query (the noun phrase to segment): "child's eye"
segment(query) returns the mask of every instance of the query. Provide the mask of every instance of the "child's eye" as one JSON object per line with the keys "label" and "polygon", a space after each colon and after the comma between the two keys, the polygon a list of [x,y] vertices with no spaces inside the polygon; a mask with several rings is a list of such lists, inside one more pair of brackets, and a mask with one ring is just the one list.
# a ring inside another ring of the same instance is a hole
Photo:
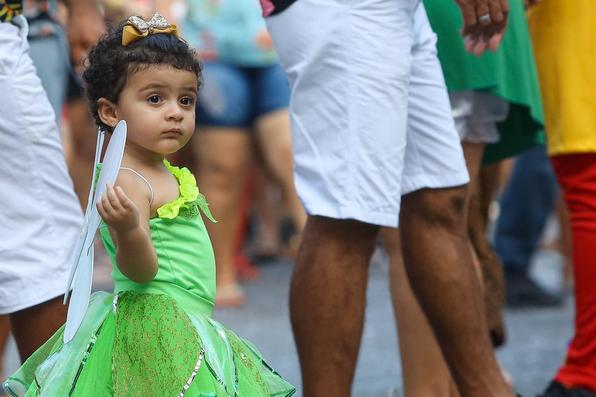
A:
{"label": "child's eye", "polygon": [[160,102],[161,98],[159,95],[151,95],[147,100],[151,103],[156,104]]}
{"label": "child's eye", "polygon": [[180,103],[185,106],[190,106],[194,104],[194,98],[190,97],[184,97],[180,99]]}

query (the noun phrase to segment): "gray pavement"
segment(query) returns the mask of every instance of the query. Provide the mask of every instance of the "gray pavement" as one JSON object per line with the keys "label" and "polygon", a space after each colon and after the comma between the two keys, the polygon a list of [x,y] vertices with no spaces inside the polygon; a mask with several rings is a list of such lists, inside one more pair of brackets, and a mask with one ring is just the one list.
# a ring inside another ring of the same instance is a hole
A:
{"label": "gray pavement", "polygon": [[[285,260],[263,265],[261,277],[257,281],[244,284],[249,299],[247,305],[240,309],[217,309],[214,317],[256,345],[276,370],[296,385],[300,385],[300,371],[289,322],[287,303],[289,281],[293,265]],[[572,332],[573,310],[571,298],[562,308],[552,309],[507,311],[506,315],[509,337],[506,347],[498,352],[499,360],[506,371],[511,375],[518,390],[524,396],[534,396],[543,389],[553,375],[564,356],[565,349]],[[371,268],[368,293],[366,322],[354,386],[353,397],[386,397],[391,389],[401,390],[401,374],[395,328],[387,283],[388,278],[386,261],[382,254],[377,254]],[[560,260],[554,253],[542,252],[535,259],[532,269],[535,276],[546,287],[553,289],[559,284]],[[96,272],[96,288],[109,289],[107,268],[100,266]],[[12,346],[4,359],[9,369],[16,367],[16,353]]]}
{"label": "gray pavement", "polygon": [[[287,305],[288,287],[292,266],[290,262],[280,262],[263,267],[262,277],[256,282],[244,285],[248,296],[248,304],[242,309],[216,310],[215,317],[230,328],[253,342],[280,373],[296,385],[300,385],[299,367],[290,328]],[[517,390],[524,396],[534,396],[547,385],[564,356],[566,345],[572,333],[573,309],[571,298],[562,308],[507,311],[506,316],[509,338],[507,345],[497,353],[503,367],[512,377]],[[392,388],[401,389],[401,372],[396,334],[387,282],[388,276],[387,265],[382,255],[377,255],[371,267],[367,300],[366,321],[354,385],[353,397],[385,397]],[[559,284],[560,260],[555,254],[544,252],[537,256],[532,269],[535,276],[546,287],[553,289]]]}

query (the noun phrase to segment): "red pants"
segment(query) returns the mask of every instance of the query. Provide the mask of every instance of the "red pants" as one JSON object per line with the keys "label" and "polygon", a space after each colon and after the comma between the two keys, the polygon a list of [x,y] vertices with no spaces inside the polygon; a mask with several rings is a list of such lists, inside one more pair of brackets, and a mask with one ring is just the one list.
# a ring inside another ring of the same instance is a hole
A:
{"label": "red pants", "polygon": [[551,159],[559,182],[563,191],[565,201],[569,210],[572,230],[574,275],[576,308],[575,323],[575,334],[569,347],[565,363],[556,376],[556,380],[567,386],[584,387],[596,391],[596,153],[557,155]]}

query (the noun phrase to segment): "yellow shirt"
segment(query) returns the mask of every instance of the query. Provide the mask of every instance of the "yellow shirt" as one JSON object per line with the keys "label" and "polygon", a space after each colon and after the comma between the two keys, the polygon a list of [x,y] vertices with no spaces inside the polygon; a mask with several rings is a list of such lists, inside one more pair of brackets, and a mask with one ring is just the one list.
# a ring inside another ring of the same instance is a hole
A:
{"label": "yellow shirt", "polygon": [[543,100],[549,155],[575,153],[596,152],[596,0],[543,0],[531,9],[528,14]]}

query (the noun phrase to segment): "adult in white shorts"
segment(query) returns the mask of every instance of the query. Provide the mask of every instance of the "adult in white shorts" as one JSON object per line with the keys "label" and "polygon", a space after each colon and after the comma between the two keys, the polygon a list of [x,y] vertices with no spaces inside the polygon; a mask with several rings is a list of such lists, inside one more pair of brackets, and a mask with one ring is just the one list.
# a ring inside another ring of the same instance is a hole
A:
{"label": "adult in white shorts", "polygon": [[[293,277],[290,296],[291,319],[302,367],[304,396],[349,396],[363,325],[368,264],[380,226],[397,227],[400,222],[404,258],[413,288],[436,334],[462,396],[512,396],[511,391],[500,374],[488,337],[479,287],[472,265],[467,237],[464,205],[468,176],[435,48],[435,34],[431,31],[423,6],[415,0],[261,0],[269,29],[292,88],[290,108],[292,121],[296,185],[309,216]],[[460,2],[466,23],[467,49],[479,53],[489,46],[496,48],[504,28],[507,8],[498,0],[469,0]]]}
{"label": "adult in white shorts", "polygon": [[[68,259],[80,231],[82,213],[67,170],[55,116],[29,55],[27,39],[27,23],[23,15],[16,15],[0,23],[0,131],[0,205],[2,216],[0,224],[0,315],[10,314],[11,324],[22,360],[26,358],[42,344],[65,321],[65,307],[61,301],[70,268]],[[100,18],[94,6],[93,15],[88,11],[91,19]],[[80,1],[75,8],[89,6],[86,1]],[[79,31],[81,42],[90,36]],[[87,27],[92,33],[94,24],[90,23]]]}

